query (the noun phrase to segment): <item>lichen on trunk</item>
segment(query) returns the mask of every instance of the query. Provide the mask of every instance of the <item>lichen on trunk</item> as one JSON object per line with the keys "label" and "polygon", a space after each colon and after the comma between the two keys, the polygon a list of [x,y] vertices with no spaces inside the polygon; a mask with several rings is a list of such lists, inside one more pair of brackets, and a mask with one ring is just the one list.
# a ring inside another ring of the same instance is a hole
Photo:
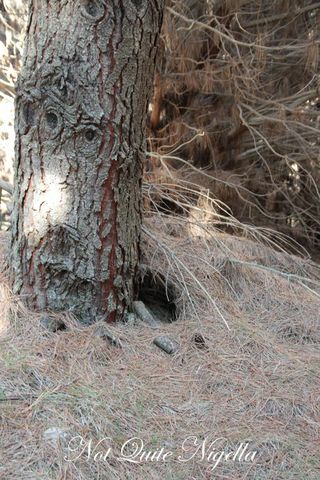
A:
{"label": "lichen on trunk", "polygon": [[24,296],[30,307],[43,310],[70,310],[84,322],[92,322],[102,317],[111,322],[122,317],[130,307],[134,297],[135,276],[138,263],[141,220],[141,183],[145,145],[145,120],[152,84],[156,50],[162,17],[162,0],[123,1],[119,0],[32,0],[30,8],[23,67],[17,84],[15,183],[12,237],[12,263],[14,274],[14,291]]}

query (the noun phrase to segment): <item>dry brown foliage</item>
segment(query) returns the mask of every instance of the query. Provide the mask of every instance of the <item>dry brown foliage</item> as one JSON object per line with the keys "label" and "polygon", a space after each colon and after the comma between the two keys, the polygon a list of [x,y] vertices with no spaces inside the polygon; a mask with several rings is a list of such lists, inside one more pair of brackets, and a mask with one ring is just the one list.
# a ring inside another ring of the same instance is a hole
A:
{"label": "dry brown foliage", "polygon": [[[305,0],[258,1],[254,0],[232,1],[215,1],[171,0],[166,11],[163,32],[162,53],[157,80],[157,94],[154,100],[156,112],[160,112],[157,125],[151,132],[151,148],[154,152],[154,164],[161,163],[172,167],[179,178],[188,178],[201,187],[208,180],[203,175],[203,171],[212,178],[209,188],[213,197],[226,202],[238,220],[255,225],[273,228],[291,236],[311,248],[319,246],[320,199],[319,194],[319,123],[320,119],[319,68],[319,36],[320,2]],[[197,167],[199,171],[190,170],[189,165]]]}

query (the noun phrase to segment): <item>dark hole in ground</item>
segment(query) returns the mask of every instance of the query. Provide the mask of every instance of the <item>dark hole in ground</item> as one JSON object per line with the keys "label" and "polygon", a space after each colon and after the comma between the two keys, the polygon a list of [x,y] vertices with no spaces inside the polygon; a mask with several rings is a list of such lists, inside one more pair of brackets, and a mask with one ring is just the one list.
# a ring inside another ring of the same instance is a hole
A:
{"label": "dark hole in ground", "polygon": [[175,286],[168,279],[167,283],[164,276],[158,273],[155,275],[149,270],[141,276],[140,289],[139,298],[159,321],[167,323],[171,323],[177,319],[177,307],[175,302],[176,292]]}
{"label": "dark hole in ground", "polygon": [[51,317],[48,315],[43,315],[41,319],[41,324],[45,329],[50,331],[53,332],[64,331],[67,329],[66,326],[62,320]]}

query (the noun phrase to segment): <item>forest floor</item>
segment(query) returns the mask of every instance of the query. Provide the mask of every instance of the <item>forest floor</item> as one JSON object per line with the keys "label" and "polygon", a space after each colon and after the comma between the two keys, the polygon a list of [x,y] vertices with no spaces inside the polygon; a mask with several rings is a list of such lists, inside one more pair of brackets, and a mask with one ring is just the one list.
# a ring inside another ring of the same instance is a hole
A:
{"label": "forest floor", "polygon": [[[137,479],[188,480],[197,479],[318,480],[320,476],[320,360],[320,271],[311,261],[277,251],[259,240],[233,237],[217,232],[212,236],[193,231],[173,218],[150,217],[145,223],[143,245],[144,263],[159,278],[166,279],[169,295],[174,297],[178,311],[177,321],[153,328],[141,322],[135,325],[121,324],[108,327],[121,344],[117,346],[96,335],[98,325],[80,326],[71,315],[55,316],[65,322],[66,330],[51,332],[41,324],[41,314],[31,313],[10,291],[7,265],[8,249],[7,233],[1,236],[0,410],[1,422],[0,449],[0,478],[5,480],[54,479],[90,480]],[[168,335],[178,342],[179,350],[170,356],[152,343],[156,335]],[[241,442],[246,450],[241,458],[235,453]],[[136,446],[127,444],[135,437]]]}

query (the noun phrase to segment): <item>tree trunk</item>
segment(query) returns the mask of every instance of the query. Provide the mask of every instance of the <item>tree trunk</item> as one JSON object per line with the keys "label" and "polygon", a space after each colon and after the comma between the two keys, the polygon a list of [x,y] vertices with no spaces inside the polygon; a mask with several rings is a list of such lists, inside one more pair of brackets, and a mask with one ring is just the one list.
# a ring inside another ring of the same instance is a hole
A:
{"label": "tree trunk", "polygon": [[156,49],[162,18],[163,0],[32,0],[30,10],[23,67],[17,86],[15,184],[12,241],[12,263],[14,271],[14,292],[24,295],[29,306],[35,309],[74,312],[83,322],[90,323],[101,317],[111,322],[122,317],[130,307],[135,291],[135,275],[139,258],[139,246],[141,219],[141,184],[145,143],[145,122],[153,75]]}

